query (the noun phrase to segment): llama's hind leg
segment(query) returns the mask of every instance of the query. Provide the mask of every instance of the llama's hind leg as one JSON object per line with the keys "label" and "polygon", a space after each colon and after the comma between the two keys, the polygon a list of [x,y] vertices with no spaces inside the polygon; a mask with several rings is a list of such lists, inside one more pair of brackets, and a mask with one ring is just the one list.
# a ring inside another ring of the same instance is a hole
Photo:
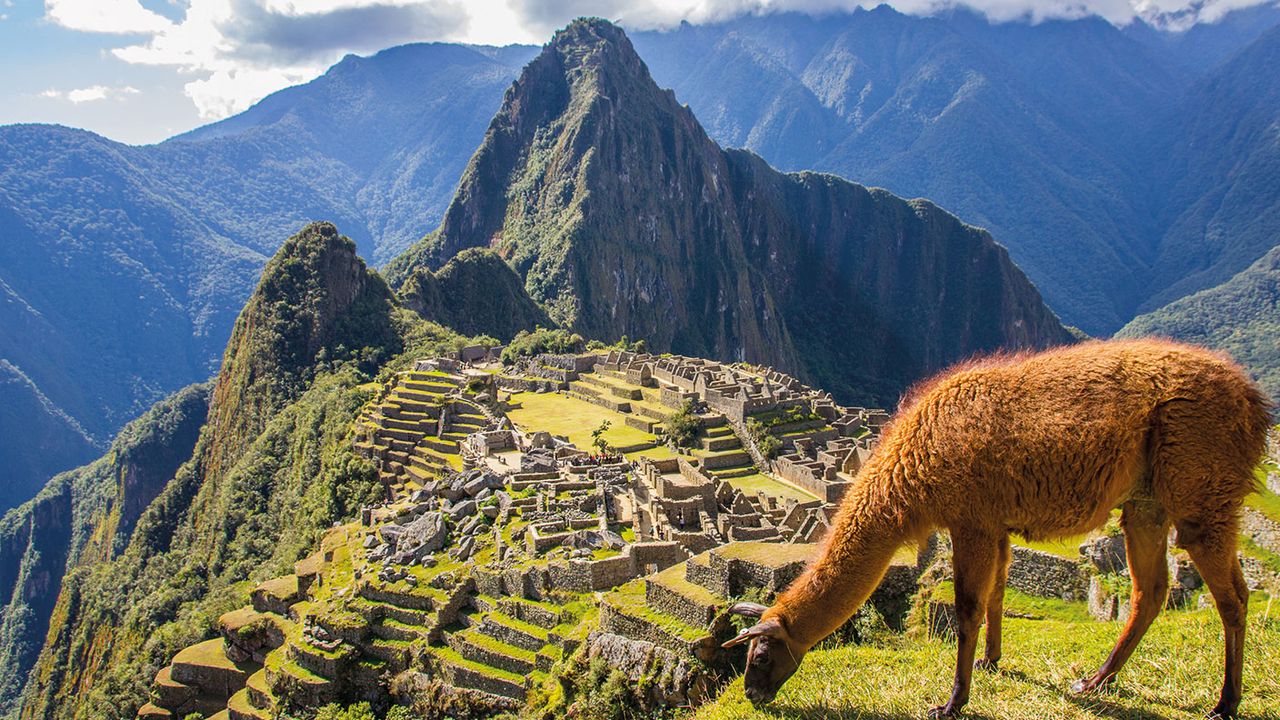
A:
{"label": "llama's hind leg", "polygon": [[1123,505],[1121,522],[1125,535],[1127,561],[1132,582],[1131,605],[1129,619],[1109,657],[1094,675],[1075,684],[1072,689],[1077,692],[1091,692],[1111,682],[1134,651],[1145,633],[1164,605],[1168,593],[1169,573],[1167,562],[1167,547],[1169,524],[1164,508],[1152,500],[1132,500]]}
{"label": "llama's hind leg", "polygon": [[1003,603],[1011,558],[1011,548],[1007,533],[1001,540],[996,560],[996,573],[990,595],[986,607],[986,634],[984,656],[975,662],[976,669],[994,672],[998,669],[998,663],[1002,656],[1002,629]]}
{"label": "llama's hind leg", "polygon": [[944,705],[931,708],[929,718],[955,717],[968,701],[978,637],[986,601],[990,597],[996,574],[996,562],[999,551],[999,537],[980,531],[952,528],[951,533],[953,549],[954,580],[958,651],[953,689],[949,701]]}
{"label": "llama's hind leg", "polygon": [[1178,543],[1187,549],[1212,595],[1224,627],[1225,667],[1224,680],[1219,701],[1207,717],[1220,719],[1235,718],[1242,695],[1242,677],[1244,641],[1247,618],[1248,590],[1237,555],[1238,536],[1234,524],[1227,523],[1208,532],[1200,526],[1178,523]]}

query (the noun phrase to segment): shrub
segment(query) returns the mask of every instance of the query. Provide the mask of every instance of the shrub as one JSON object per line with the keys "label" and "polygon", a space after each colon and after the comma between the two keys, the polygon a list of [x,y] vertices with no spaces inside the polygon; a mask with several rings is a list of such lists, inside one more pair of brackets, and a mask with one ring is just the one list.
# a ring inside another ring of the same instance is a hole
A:
{"label": "shrub", "polygon": [[544,353],[561,354],[582,352],[586,347],[585,342],[581,335],[561,329],[549,329],[540,327],[533,331],[521,331],[503,350],[501,358],[504,364],[511,364],[523,357],[532,357]]}
{"label": "shrub", "polygon": [[677,411],[666,417],[663,421],[663,427],[670,443],[677,447],[690,447],[694,445],[697,433],[700,428],[700,420],[694,411],[693,402],[686,400]]}

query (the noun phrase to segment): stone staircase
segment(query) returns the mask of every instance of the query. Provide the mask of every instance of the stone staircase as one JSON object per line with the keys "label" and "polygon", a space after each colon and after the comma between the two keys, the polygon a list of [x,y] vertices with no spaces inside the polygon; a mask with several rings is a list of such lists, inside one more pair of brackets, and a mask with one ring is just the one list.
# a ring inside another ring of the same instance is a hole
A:
{"label": "stone staircase", "polygon": [[413,371],[402,372],[381,398],[366,408],[357,422],[359,438],[355,444],[357,451],[377,462],[383,483],[392,497],[400,497],[453,470],[464,470],[460,445],[468,435],[488,427],[492,423],[482,408],[463,394],[465,380],[462,376],[436,371]]}

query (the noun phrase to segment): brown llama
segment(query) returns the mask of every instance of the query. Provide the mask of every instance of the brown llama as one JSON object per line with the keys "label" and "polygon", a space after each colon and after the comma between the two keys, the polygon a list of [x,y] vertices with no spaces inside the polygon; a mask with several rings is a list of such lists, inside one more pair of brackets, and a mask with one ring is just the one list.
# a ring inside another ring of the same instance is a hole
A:
{"label": "brown llama", "polygon": [[1119,506],[1133,588],[1130,616],[1111,654],[1096,673],[1074,685],[1074,692],[1092,692],[1113,680],[1163,606],[1168,589],[1167,540],[1172,526],[1177,544],[1189,552],[1213,596],[1225,630],[1225,681],[1211,718],[1234,718],[1241,698],[1247,591],[1236,554],[1240,506],[1255,485],[1253,470],[1261,458],[1270,421],[1266,399],[1233,362],[1209,351],[1162,340],[1092,342],[1030,355],[993,357],[957,367],[911,391],[842,503],[819,556],[770,607],[738,602],[730,611],[760,619],[725,647],[750,641],[744,684],[747,697],[755,704],[770,702],[809,649],[844,623],[875,589],[900,545],[921,542],[936,529],[947,528],[952,539],[958,647],[953,689],[948,703],[930,710],[930,718],[956,716],[968,700],[979,629],[985,615],[987,634],[981,669],[995,669],[1001,657],[1001,619],[1012,532],[1033,540],[1074,536],[1100,527]]}

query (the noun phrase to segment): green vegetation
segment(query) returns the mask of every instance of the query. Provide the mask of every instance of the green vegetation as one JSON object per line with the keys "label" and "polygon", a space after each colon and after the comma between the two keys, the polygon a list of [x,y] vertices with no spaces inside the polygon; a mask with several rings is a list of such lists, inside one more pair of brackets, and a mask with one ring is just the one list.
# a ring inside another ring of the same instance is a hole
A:
{"label": "green vegetation", "polygon": [[488,249],[472,248],[458,253],[436,272],[424,267],[412,273],[399,289],[399,296],[404,304],[424,318],[444,325],[464,334],[491,333],[507,341],[518,334],[551,324],[546,314],[525,292],[521,278],[499,257]]}
{"label": "green vegetation", "polygon": [[757,472],[751,475],[728,478],[727,482],[735,488],[747,494],[752,496],[761,491],[780,498],[793,498],[801,502],[809,502],[815,499],[811,494],[799,488],[775,478],[773,476]]}
{"label": "green vegetation", "polygon": [[208,411],[210,384],[189,387],[160,402],[120,432],[107,455],[90,464],[54,477],[36,497],[0,518],[0,566],[18,569],[0,589],[0,597],[9,598],[0,630],[0,707],[0,716],[10,709],[43,643],[65,571],[84,572],[83,567],[116,557],[124,548],[144,507],[157,495],[191,453]]}
{"label": "green vegetation", "polygon": [[636,353],[643,353],[647,352],[647,345],[644,339],[637,339],[633,341],[624,333],[616,342],[609,344],[599,340],[593,339],[587,342],[586,350],[617,350]]}
{"label": "green vegetation", "polygon": [[767,458],[771,459],[777,457],[783,446],[783,441],[769,432],[767,427],[761,421],[754,417],[748,417],[746,423],[747,431],[759,451]]}
{"label": "green vegetation", "polygon": [[581,335],[561,329],[548,329],[542,326],[531,332],[527,331],[520,331],[502,351],[502,361],[508,365],[523,357],[530,357],[545,353],[558,354],[582,352],[585,348],[585,343]]}
{"label": "green vegetation", "polygon": [[679,448],[690,448],[696,445],[697,435],[701,428],[701,423],[694,409],[692,401],[685,400],[676,411],[664,418],[662,424],[666,437],[671,444]]}

